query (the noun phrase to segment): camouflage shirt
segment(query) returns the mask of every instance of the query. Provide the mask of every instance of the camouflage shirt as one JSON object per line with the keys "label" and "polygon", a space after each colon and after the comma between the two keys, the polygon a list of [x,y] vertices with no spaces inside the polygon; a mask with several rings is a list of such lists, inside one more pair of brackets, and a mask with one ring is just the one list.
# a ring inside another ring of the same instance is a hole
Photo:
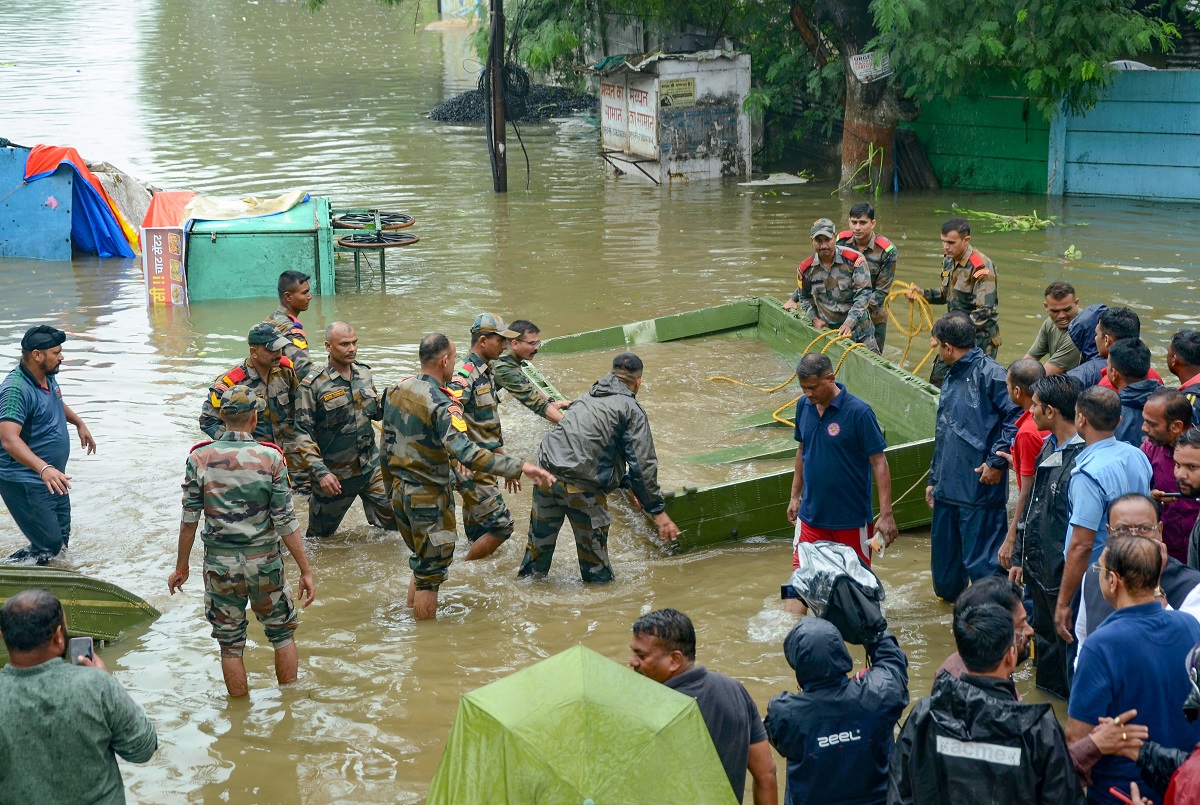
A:
{"label": "camouflage shirt", "polygon": [[842,231],[837,238],[837,245],[845,246],[862,254],[866,260],[870,271],[872,288],[869,310],[872,324],[882,324],[888,321],[888,314],[885,302],[892,289],[895,277],[896,263],[898,254],[895,245],[881,235],[874,234],[867,245],[860,248],[854,241],[852,231]]}
{"label": "camouflage shirt", "polygon": [[494,377],[489,362],[471,351],[455,371],[446,387],[450,396],[461,404],[469,438],[482,448],[492,451],[502,448],[503,444]]}
{"label": "camouflage shirt", "polygon": [[248,359],[217,379],[211,387],[202,407],[199,423],[202,431],[212,439],[219,439],[226,429],[220,415],[220,400],[224,391],[237,384],[246,385],[267,401],[267,409],[260,413],[254,435],[255,440],[273,442],[284,445],[294,442],[294,410],[299,384],[294,369],[281,366],[273,367],[267,379],[262,379]]}
{"label": "camouflage shirt", "polygon": [[924,296],[930,302],[936,304],[946,304],[949,311],[961,310],[967,313],[974,322],[978,331],[986,331],[994,338],[999,330],[998,317],[997,274],[992,261],[969,245],[961,263],[956,263],[949,257],[944,258],[941,276],[941,283],[939,289],[923,289]]}
{"label": "camouflage shirt", "polygon": [[854,329],[869,322],[868,307],[872,292],[870,269],[864,257],[858,252],[843,246],[835,246],[835,256],[829,269],[823,266],[815,254],[801,262],[797,270],[798,289],[791,296],[810,319],[821,318],[830,328],[837,328],[848,322]]}
{"label": "camouflage shirt", "polygon": [[205,521],[201,539],[205,546],[215,548],[254,549],[275,547],[282,536],[297,530],[299,526],[295,517],[284,456],[275,447],[258,444],[251,435],[239,432],[226,432],[216,441],[197,444],[187,458],[183,485],[182,518],[183,523],[198,523],[203,511]]}
{"label": "camouflage shirt", "polygon": [[396,479],[407,483],[448,489],[456,482],[450,460],[455,459],[470,470],[517,478],[524,460],[492,452],[475,445],[467,434],[468,426],[464,418],[462,407],[430,376],[422,374],[403,380],[385,390],[383,401],[383,452],[390,474]]}
{"label": "camouflage shirt", "polygon": [[331,364],[301,380],[295,412],[295,426],[297,447],[304,467],[316,481],[331,473],[342,479],[371,474],[378,465],[378,455],[373,420],[378,421],[382,415],[379,398],[368,366],[355,362],[351,368],[351,378],[347,381]]}
{"label": "camouflage shirt", "polygon": [[551,401],[546,395],[536,388],[522,370],[522,361],[507,349],[492,365],[495,382],[530,410],[540,416],[544,416]]}
{"label": "camouflage shirt", "polygon": [[279,333],[289,339],[291,343],[283,348],[284,357],[290,361],[299,379],[303,379],[316,371],[309,355],[309,348],[306,334],[301,322],[287,313],[284,307],[280,305],[265,322],[274,326]]}

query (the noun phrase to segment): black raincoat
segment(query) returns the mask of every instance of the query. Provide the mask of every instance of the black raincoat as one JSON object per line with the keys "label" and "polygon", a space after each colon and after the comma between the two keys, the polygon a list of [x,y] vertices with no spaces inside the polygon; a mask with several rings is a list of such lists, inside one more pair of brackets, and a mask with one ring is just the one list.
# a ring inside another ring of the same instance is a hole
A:
{"label": "black raincoat", "polygon": [[921,805],[1071,805],[1085,801],[1066,746],[1064,735],[1049,703],[1018,703],[1011,681],[965,674],[959,680],[946,673],[938,674],[931,696],[923,698],[912,710],[895,745],[891,759],[887,804],[915,803]]}
{"label": "black raincoat", "polygon": [[785,639],[784,652],[801,688],[799,693],[783,693],[770,700],[765,721],[768,737],[778,752],[788,758],[786,804],[837,803],[844,805],[872,805],[885,802],[888,764],[895,726],[908,702],[907,659],[891,632],[878,632],[865,643],[872,666],[853,680],[845,675],[854,667],[840,633],[831,623],[815,617],[803,617]]}

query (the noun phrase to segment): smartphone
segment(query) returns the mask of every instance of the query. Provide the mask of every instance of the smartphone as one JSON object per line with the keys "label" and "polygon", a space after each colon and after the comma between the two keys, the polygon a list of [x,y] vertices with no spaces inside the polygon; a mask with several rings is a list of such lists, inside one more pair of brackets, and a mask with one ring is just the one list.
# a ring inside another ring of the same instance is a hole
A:
{"label": "smartphone", "polygon": [[1115,786],[1109,788],[1109,794],[1115,797],[1126,805],[1132,805],[1132,801],[1128,795]]}
{"label": "smartphone", "polygon": [[1178,492],[1172,493],[1160,492],[1158,496],[1163,499],[1178,499],[1183,497],[1182,493]]}
{"label": "smartphone", "polygon": [[92,637],[71,637],[69,643],[69,660],[72,665],[79,665],[80,657],[87,657],[90,661],[93,657],[94,642]]}

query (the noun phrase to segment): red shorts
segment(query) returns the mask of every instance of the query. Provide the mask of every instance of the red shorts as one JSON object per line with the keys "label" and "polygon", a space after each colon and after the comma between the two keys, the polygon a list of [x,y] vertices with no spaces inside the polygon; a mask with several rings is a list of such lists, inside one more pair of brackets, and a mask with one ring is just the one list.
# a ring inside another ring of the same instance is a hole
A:
{"label": "red shorts", "polygon": [[871,552],[869,543],[873,535],[873,524],[869,523],[859,528],[851,529],[827,529],[814,527],[799,520],[800,526],[799,532],[794,539],[793,562],[793,570],[797,569],[799,564],[797,546],[799,542],[831,541],[848,546],[855,550],[861,560],[869,567],[871,563]]}

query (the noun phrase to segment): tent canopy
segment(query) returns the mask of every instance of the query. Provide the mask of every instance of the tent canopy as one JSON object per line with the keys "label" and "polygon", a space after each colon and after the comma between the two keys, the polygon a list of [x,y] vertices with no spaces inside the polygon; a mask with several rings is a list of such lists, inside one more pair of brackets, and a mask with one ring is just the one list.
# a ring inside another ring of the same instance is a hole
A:
{"label": "tent canopy", "polygon": [[736,801],[696,701],[579,645],[463,696],[442,760],[432,783],[427,803],[584,803],[587,799],[596,805],[623,803],[668,802],[729,805]]}

